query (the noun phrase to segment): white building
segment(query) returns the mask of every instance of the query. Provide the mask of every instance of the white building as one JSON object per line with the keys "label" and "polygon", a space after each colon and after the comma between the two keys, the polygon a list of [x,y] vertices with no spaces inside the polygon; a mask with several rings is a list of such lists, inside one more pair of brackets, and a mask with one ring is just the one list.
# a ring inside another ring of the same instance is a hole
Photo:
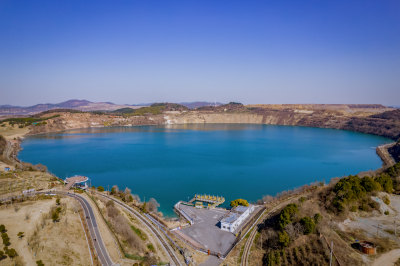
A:
{"label": "white building", "polygon": [[224,217],[220,222],[220,228],[225,231],[230,231],[228,232],[234,233],[249,215],[254,211],[254,207],[253,205],[249,205],[249,207],[242,206],[238,206],[232,209],[228,216]]}

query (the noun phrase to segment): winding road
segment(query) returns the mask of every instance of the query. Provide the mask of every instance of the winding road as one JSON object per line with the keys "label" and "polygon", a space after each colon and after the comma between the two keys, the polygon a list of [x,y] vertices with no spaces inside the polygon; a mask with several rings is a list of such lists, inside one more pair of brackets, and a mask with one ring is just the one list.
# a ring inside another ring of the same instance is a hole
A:
{"label": "winding road", "polygon": [[82,196],[78,194],[62,191],[53,190],[51,191],[45,191],[37,192],[37,194],[46,194],[51,193],[58,194],[71,197],[75,199],[79,202],[83,209],[84,213],[84,218],[85,216],[91,238],[98,258],[101,264],[107,266],[115,265],[112,260],[108,253],[101,236],[93,210],[89,202]]}
{"label": "winding road", "polygon": [[172,247],[168,242],[168,241],[165,237],[162,232],[159,231],[157,227],[150,222],[137,211],[131,207],[124,203],[112,197],[105,195],[101,193],[95,192],[96,194],[106,198],[112,200],[117,204],[125,209],[143,223],[155,236],[159,241],[161,245],[164,249],[169,257],[172,264],[177,266],[182,265],[180,261],[176,255],[173,248]]}
{"label": "winding road", "polygon": [[78,194],[67,193],[66,195],[74,198],[80,203],[83,208],[87,223],[92,241],[94,245],[97,255],[102,265],[114,265],[109,255],[101,237],[94,213],[92,208],[87,200],[83,197]]}

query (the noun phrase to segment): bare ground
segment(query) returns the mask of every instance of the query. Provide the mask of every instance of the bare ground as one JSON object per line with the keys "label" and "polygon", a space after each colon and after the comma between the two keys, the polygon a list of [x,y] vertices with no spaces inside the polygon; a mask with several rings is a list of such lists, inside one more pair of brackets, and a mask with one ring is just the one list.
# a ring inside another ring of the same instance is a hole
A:
{"label": "bare ground", "polygon": [[[11,247],[16,249],[24,264],[29,265],[36,265],[36,260],[42,260],[45,265],[91,265],[89,251],[80,220],[79,214],[74,211],[80,210],[73,199],[66,198],[62,198],[61,202],[65,204],[66,208],[65,213],[61,214],[61,218],[59,222],[54,223],[51,219],[43,219],[43,216],[49,212],[51,207],[55,205],[55,199],[32,201],[14,204],[9,206],[3,205],[0,210],[0,223],[5,225],[11,242]],[[0,265],[10,265],[10,259],[6,259],[0,262]],[[25,236],[21,240],[17,236],[18,232],[24,232]],[[36,237],[31,238],[35,231],[37,231]]]}
{"label": "bare ground", "polygon": [[5,172],[0,172],[0,194],[1,198],[8,197],[6,196],[20,195],[23,190],[34,188],[37,190],[45,189],[49,189],[53,186],[59,186],[60,184],[58,180],[48,173],[37,171],[25,171],[15,170],[17,171]]}

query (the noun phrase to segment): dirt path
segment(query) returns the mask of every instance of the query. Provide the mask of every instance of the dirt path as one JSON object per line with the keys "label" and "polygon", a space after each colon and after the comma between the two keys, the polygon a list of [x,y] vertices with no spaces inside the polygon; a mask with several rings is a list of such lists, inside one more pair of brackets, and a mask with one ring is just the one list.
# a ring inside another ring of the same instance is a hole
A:
{"label": "dirt path", "polygon": [[389,265],[394,265],[394,264],[400,257],[400,249],[395,249],[383,254],[376,259],[373,263],[372,265],[374,266]]}
{"label": "dirt path", "polygon": [[395,164],[395,161],[388,151],[388,149],[394,145],[396,144],[394,143],[390,143],[388,144],[382,145],[377,147],[376,150],[377,153],[380,157],[383,162],[383,166],[385,167],[389,167]]}

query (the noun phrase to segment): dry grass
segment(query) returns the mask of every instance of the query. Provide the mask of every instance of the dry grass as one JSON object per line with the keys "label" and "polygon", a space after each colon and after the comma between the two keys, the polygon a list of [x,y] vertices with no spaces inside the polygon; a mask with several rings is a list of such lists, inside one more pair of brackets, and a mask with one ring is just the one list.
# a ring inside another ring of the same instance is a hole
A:
{"label": "dry grass", "polygon": [[140,223],[120,208],[115,205],[112,201],[108,201],[101,197],[96,197],[96,202],[105,218],[107,223],[114,233],[122,249],[121,252],[124,253],[124,263],[128,261],[132,263],[141,263],[141,265],[150,265],[157,264],[160,262],[167,262],[168,258],[154,237]]}
{"label": "dry grass", "polygon": [[[16,249],[24,265],[36,265],[36,260],[42,260],[45,265],[90,265],[90,259],[89,252],[79,216],[75,211],[77,208],[76,203],[73,199],[65,198],[61,198],[61,205],[62,211],[60,215],[60,221],[55,223],[51,220],[51,212],[55,207],[55,198],[33,201],[27,201],[9,206],[4,205],[0,207],[0,223],[5,225],[11,239],[12,247]],[[24,232],[25,236],[21,240],[17,236],[18,232]],[[0,262],[0,265],[10,265],[9,259]],[[18,206],[19,211],[15,212],[14,206]]]}
{"label": "dry grass", "polygon": [[27,127],[21,128],[20,129],[18,125],[11,126],[8,122],[4,123],[0,123],[0,124],[4,124],[6,126],[0,126],[0,135],[2,135],[8,140],[12,140],[15,138],[20,138],[27,134],[29,132],[29,128]]}
{"label": "dry grass", "polygon": [[47,189],[51,188],[55,186],[60,186],[60,182],[54,177],[50,174],[45,172],[35,171],[25,171],[18,170],[10,172],[0,172],[0,193],[1,197],[12,195],[21,194],[23,190],[31,189],[33,188],[37,190]]}

